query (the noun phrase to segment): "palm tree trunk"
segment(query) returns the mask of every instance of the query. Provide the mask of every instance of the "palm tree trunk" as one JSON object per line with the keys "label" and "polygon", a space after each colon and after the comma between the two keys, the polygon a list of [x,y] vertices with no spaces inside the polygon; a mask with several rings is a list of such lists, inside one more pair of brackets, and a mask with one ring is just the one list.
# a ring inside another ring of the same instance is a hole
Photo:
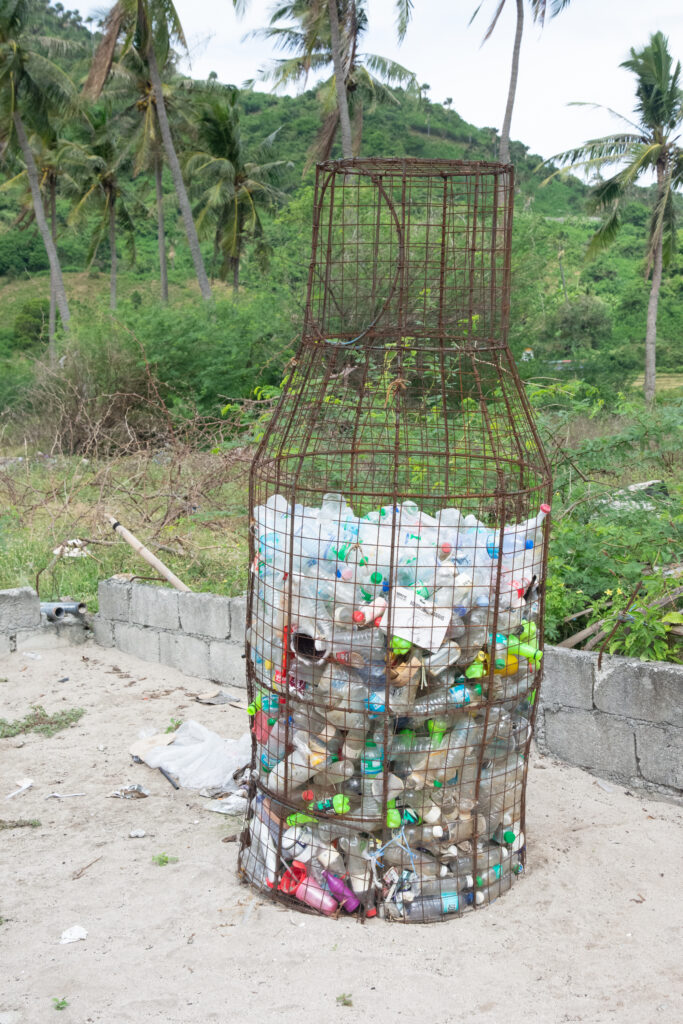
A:
{"label": "palm tree trunk", "polygon": [[180,166],[173,142],[164,101],[162,84],[152,43],[150,42],[147,54],[150,78],[154,92],[157,114],[164,147],[175,189],[202,297],[209,302],[213,298],[210,284],[206,273],[191,209]]}
{"label": "palm tree trunk", "polygon": [[161,297],[162,303],[168,303],[168,273],[165,240],[165,231],[162,184],[162,165],[161,156],[157,147],[155,151],[155,161],[154,165],[155,175],[158,233],[158,242],[159,252]]}
{"label": "palm tree trunk", "polygon": [[[56,324],[56,291],[54,277],[51,269],[50,276],[50,294],[49,317],[48,340],[48,350],[50,366],[54,368],[56,364],[56,348],[55,344]],[[54,176],[50,175],[50,204],[51,236],[56,249],[56,182]]]}
{"label": "palm tree trunk", "polygon": [[109,233],[110,255],[110,308],[113,312],[116,308],[117,298],[117,265],[116,242],[115,203],[115,196],[112,191],[109,196]]}
{"label": "palm tree trunk", "polygon": [[655,396],[656,366],[656,337],[658,302],[662,277],[663,257],[663,237],[661,232],[654,251],[652,282],[648,305],[645,347],[644,395],[647,404],[651,404]]}
{"label": "palm tree trunk", "polygon": [[524,17],[523,0],[516,0],[517,19],[510,78],[507,102],[501,134],[499,150],[499,161],[506,164],[510,162],[510,150],[509,146],[511,122],[517,84]]}
{"label": "palm tree trunk", "polygon": [[344,160],[353,158],[351,124],[349,115],[347,95],[342,62],[340,29],[339,24],[337,5],[337,0],[328,0],[331,42],[335,77],[335,84],[340,121],[342,152]]}
{"label": "palm tree trunk", "polygon": [[236,298],[238,294],[239,286],[239,255],[233,259],[233,297]]}
{"label": "palm tree trunk", "polygon": [[51,272],[54,282],[56,301],[64,328],[67,329],[70,319],[70,314],[60,266],[55,245],[52,239],[43,207],[36,164],[29,144],[24,125],[19,112],[15,111],[12,116],[18,140],[26,165],[36,221],[48,256]]}

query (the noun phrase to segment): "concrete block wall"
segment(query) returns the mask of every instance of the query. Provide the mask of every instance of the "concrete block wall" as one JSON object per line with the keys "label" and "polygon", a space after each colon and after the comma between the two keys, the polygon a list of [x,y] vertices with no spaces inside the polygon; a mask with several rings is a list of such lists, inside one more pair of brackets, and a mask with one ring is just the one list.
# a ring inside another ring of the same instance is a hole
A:
{"label": "concrete block wall", "polygon": [[189,675],[204,678],[231,687],[246,688],[246,666],[242,657],[245,631],[246,597],[231,598],[208,593],[182,593],[169,588],[110,579],[100,582],[98,590],[99,612],[92,623],[95,640],[103,646],[112,646],[145,660],[156,662],[179,669]]}
{"label": "concrete block wall", "polygon": [[23,587],[0,591],[0,656],[16,651],[45,649],[81,643],[87,638],[88,632],[86,624],[80,616],[67,616],[59,622],[48,622],[45,616],[41,616],[40,601],[37,594],[32,588]]}
{"label": "concrete block wall", "polygon": [[537,719],[536,736],[540,750],[623,785],[647,789],[683,801],[683,666],[611,656],[603,657],[600,670],[596,653],[551,647],[546,649],[543,681]]}

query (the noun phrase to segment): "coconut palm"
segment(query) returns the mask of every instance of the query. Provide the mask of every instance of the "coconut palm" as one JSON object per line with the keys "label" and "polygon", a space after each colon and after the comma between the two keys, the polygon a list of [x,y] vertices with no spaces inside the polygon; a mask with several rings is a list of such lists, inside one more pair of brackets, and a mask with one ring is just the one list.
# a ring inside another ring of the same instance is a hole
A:
{"label": "coconut palm", "polygon": [[220,255],[219,275],[222,281],[231,276],[235,296],[238,292],[240,261],[245,243],[250,239],[255,242],[257,255],[263,264],[268,254],[261,218],[261,211],[273,209],[285,199],[278,187],[286,168],[292,166],[284,161],[272,159],[276,133],[271,134],[253,153],[247,153],[241,139],[239,121],[238,92],[233,88],[214,85],[208,89],[195,115],[199,148],[186,157],[186,171],[198,194],[195,209],[199,234],[214,241],[214,264]]}
{"label": "coconut palm", "polygon": [[95,214],[88,252],[89,262],[94,259],[104,238],[108,236],[110,252],[110,308],[115,311],[117,302],[117,229],[123,231],[132,260],[135,254],[135,217],[146,212],[134,194],[129,181],[131,160],[129,146],[123,145],[123,140],[131,135],[130,128],[121,132],[121,124],[112,119],[107,107],[99,106],[91,111],[92,133],[86,142],[70,141],[65,143],[60,153],[60,161],[69,174],[67,191],[71,192],[76,201],[69,219],[70,223],[84,223],[89,214]]}
{"label": "coconut palm", "polygon": [[[155,184],[161,299],[165,304],[168,300],[168,278],[163,188],[162,184],[163,164],[163,146],[157,114],[156,103],[147,60],[134,44],[114,67],[115,71],[107,86],[106,96],[121,109],[115,116],[116,120],[125,120],[131,133],[131,151],[133,155],[133,178],[143,172],[152,172]],[[172,51],[168,46],[165,55],[158,53],[157,58],[162,79],[165,105],[176,133],[177,115],[180,110],[181,119],[186,121],[181,100],[186,93],[185,82],[176,75]]]}
{"label": "coconut palm", "polygon": [[[46,218],[49,222],[52,241],[56,247],[57,231],[57,221],[56,202],[59,180],[64,170],[59,158],[59,141],[53,125],[49,130],[49,138],[31,137],[31,147],[36,165]],[[10,190],[17,185],[23,185],[26,190],[25,195],[21,202],[22,208],[19,219],[25,229],[35,220],[30,184],[26,167],[17,162],[17,173],[0,186],[0,191]],[[54,276],[51,270],[50,277],[50,297],[48,327],[48,352],[51,365],[56,364],[56,290]]]}
{"label": "coconut palm", "polygon": [[377,101],[399,103],[390,86],[402,85],[415,89],[415,75],[397,62],[374,54],[359,53],[359,45],[368,25],[365,0],[307,0],[289,0],[274,7],[268,27],[251,34],[269,39],[279,48],[294,55],[275,62],[259,75],[263,80],[272,81],[274,89],[285,88],[292,84],[305,84],[310,74],[324,71],[332,65],[333,75],[319,86],[318,95],[324,122],[308,159],[328,159],[339,126],[344,159],[359,153],[361,140],[364,108],[372,109]]}
{"label": "coconut palm", "polygon": [[62,41],[39,38],[30,34],[31,3],[27,0],[0,0],[0,161],[6,157],[9,149],[16,143],[21,152],[30,188],[35,217],[50,264],[51,284],[64,328],[69,325],[70,313],[56,248],[44,210],[39,174],[29,137],[31,133],[47,139],[50,135],[50,119],[74,106],[76,97],[74,86],[70,79],[49,57],[69,46]]}
{"label": "coconut palm", "polygon": [[134,45],[147,62],[162,142],[172,177],[201,293],[205,300],[212,300],[212,292],[205,268],[188,196],[172,136],[165,104],[163,87],[157,56],[157,52],[166,54],[170,43],[177,42],[186,50],[187,44],[181,22],[172,0],[118,0],[106,17],[104,37],[94,57],[92,66],[84,87],[84,94],[91,98],[98,97],[110,72],[117,43],[120,37],[124,36],[124,53]]}
{"label": "coconut palm", "polygon": [[583,145],[550,158],[554,162],[595,172],[611,166],[619,168],[613,176],[597,182],[591,197],[593,207],[608,214],[588,246],[588,257],[609,245],[617,234],[621,221],[621,209],[634,183],[643,177],[654,176],[656,181],[655,200],[649,225],[646,259],[646,279],[652,274],[647,315],[645,348],[644,397],[649,404],[654,400],[656,372],[656,332],[659,295],[663,272],[676,248],[676,213],[674,193],[683,186],[683,149],[680,144],[683,121],[683,90],[681,86],[681,62],[674,63],[668,48],[668,39],[660,32],[655,32],[641,50],[630,49],[630,57],[620,65],[636,75],[636,97],[635,120],[614,113],[626,126],[623,131],[602,138],[590,140]]}
{"label": "coconut palm", "polygon": [[[524,0],[515,0],[516,8],[516,25],[510,76],[506,106],[499,144],[499,160],[503,163],[510,163],[510,130],[518,77],[520,56],[524,19]],[[554,17],[570,4],[570,0],[546,0],[529,0],[533,20],[543,26],[550,5],[550,18]],[[486,42],[491,35],[505,6],[506,0],[497,0],[497,8],[482,42]],[[475,10],[470,20],[470,25],[476,17],[483,5],[483,0]]]}

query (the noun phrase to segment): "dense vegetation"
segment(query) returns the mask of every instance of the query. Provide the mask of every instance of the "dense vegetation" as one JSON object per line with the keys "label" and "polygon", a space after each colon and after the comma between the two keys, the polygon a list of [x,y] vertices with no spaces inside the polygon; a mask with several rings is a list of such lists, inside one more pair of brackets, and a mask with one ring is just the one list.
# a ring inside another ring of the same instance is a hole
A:
{"label": "dense vegetation", "polygon": [[[34,218],[21,151],[0,141],[4,182],[0,186],[0,426],[9,459],[41,449],[48,456],[36,465],[9,461],[0,478],[6,511],[0,521],[0,583],[33,583],[54,544],[79,531],[93,537],[102,507],[113,500],[150,541],[167,545],[169,563],[194,586],[235,591],[244,584],[244,544],[238,526],[247,503],[236,457],[251,443],[297,345],[307,271],[313,191],[309,156],[321,138],[320,96],[313,89],[291,98],[180,77],[170,47],[156,53],[170,122],[215,300],[200,303],[193,259],[157,126],[145,42],[138,31],[125,52],[119,44],[114,71],[97,100],[49,116],[49,129],[30,138],[69,302],[70,330],[52,329],[50,262]],[[559,639],[576,628],[563,620],[590,607],[585,623],[617,613],[645,572],[653,596],[662,588],[661,567],[683,561],[680,507],[683,474],[676,436],[681,420],[682,257],[674,253],[661,286],[657,339],[658,402],[646,411],[634,386],[642,376],[649,286],[644,273],[653,189],[630,185],[622,198],[620,232],[609,250],[586,262],[586,250],[600,220],[589,213],[589,188],[574,176],[555,177],[544,185],[540,158],[514,139],[509,145],[516,175],[511,344],[553,456],[557,491],[548,622],[550,639]],[[405,82],[406,88],[376,89],[377,104],[366,100],[359,154],[496,160],[500,139],[495,129],[466,124],[448,101],[439,105]],[[103,38],[59,5],[35,0],[25,34],[27,51],[51,37],[50,56],[78,96]],[[134,567],[119,548],[103,548],[97,569],[90,560],[67,560],[44,586],[94,599],[98,574]],[[666,485],[642,507],[615,510],[606,504],[615,489],[652,476]],[[234,543],[227,561],[214,531],[227,528]],[[330,136],[330,155],[341,156],[340,142]],[[210,470],[205,459],[211,450],[222,462]],[[183,466],[174,477],[164,460]]]}

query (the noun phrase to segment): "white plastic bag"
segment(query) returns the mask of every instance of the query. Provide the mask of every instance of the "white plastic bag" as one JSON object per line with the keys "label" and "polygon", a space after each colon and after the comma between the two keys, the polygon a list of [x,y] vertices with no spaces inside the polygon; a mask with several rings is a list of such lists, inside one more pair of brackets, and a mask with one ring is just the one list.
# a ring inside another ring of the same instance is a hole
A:
{"label": "white plastic bag", "polygon": [[152,748],[142,758],[152,768],[162,768],[175,776],[182,787],[194,789],[216,789],[221,788],[225,791],[235,791],[239,784],[233,777],[233,773],[251,760],[251,734],[247,732],[237,740],[224,739],[195,721],[189,720],[178,728],[170,745]]}

